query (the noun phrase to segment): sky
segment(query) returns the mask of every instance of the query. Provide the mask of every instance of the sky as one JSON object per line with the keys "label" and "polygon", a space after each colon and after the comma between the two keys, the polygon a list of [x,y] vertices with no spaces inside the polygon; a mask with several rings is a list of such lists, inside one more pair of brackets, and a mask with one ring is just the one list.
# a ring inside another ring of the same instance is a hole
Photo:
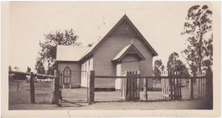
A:
{"label": "sky", "polygon": [[[121,18],[125,14],[127,15],[137,28],[156,51],[159,55],[152,60],[161,59],[166,67],[169,55],[173,52],[180,54],[183,49],[186,49],[184,44],[187,36],[181,36],[181,33],[187,12],[190,7],[197,4],[200,5],[207,4],[211,9],[211,5],[208,1],[202,2],[191,2],[193,1],[185,2],[152,2],[148,1],[138,2],[127,1],[121,2],[88,2],[84,1],[80,2],[73,1],[65,2],[24,2],[10,2],[9,25],[9,64],[14,68],[15,66],[19,67],[21,71],[26,71],[28,65],[34,72],[34,68],[39,49],[39,41],[44,41],[44,34],[46,34],[60,30],[61,31],[73,29],[75,34],[79,36],[78,40],[85,46],[86,46],[90,43],[96,42],[102,38]],[[179,57],[185,62],[182,55]]]}

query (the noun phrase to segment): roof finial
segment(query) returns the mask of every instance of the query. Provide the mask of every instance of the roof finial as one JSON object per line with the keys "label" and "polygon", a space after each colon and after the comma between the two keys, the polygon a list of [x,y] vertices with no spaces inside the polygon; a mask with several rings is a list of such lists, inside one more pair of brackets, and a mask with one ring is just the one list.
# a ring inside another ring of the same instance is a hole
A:
{"label": "roof finial", "polygon": [[133,44],[133,39],[131,39],[131,44]]}
{"label": "roof finial", "polygon": [[126,11],[125,9],[125,14],[123,15],[126,15]]}

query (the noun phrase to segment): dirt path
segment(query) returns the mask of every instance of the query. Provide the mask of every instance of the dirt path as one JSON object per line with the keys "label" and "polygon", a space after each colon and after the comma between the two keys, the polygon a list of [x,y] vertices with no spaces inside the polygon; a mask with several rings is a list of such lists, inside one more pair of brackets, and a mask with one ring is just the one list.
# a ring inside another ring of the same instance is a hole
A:
{"label": "dirt path", "polygon": [[193,100],[191,101],[177,101],[151,102],[98,102],[94,104],[90,105],[88,105],[85,103],[71,103],[73,104],[62,103],[62,107],[59,107],[55,105],[49,104],[22,104],[10,105],[10,110],[16,109],[17,110],[151,110],[171,109],[203,109],[207,107],[203,105],[204,101],[197,100]]}

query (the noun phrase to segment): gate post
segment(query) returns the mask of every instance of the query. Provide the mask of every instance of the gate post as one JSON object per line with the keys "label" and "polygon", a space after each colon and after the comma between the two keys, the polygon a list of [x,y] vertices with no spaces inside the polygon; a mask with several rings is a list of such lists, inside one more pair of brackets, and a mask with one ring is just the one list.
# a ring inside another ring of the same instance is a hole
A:
{"label": "gate post", "polygon": [[35,93],[34,80],[33,72],[31,72],[30,75],[30,91],[31,103],[35,103]]}
{"label": "gate post", "polygon": [[209,66],[206,72],[206,74],[207,84],[206,82],[207,86],[205,87],[209,87],[207,89],[207,93],[206,91],[207,95],[206,93],[207,97],[206,96],[208,103],[208,104],[210,108],[213,108],[213,73],[210,67]]}
{"label": "gate post", "polygon": [[172,73],[170,73],[169,79],[170,91],[170,97],[169,95],[171,101],[173,98],[173,86],[172,77]]}
{"label": "gate post", "polygon": [[93,69],[91,72],[90,70],[90,74],[89,87],[89,91],[88,95],[89,93],[88,97],[89,95],[89,100],[88,101],[89,105],[93,103],[94,103],[94,93],[95,89],[94,91],[95,77],[95,72]]}
{"label": "gate post", "polygon": [[195,72],[194,75],[190,78],[190,98],[191,100],[194,99],[193,88],[193,86],[194,78],[191,78],[193,77],[197,77],[195,76]]}
{"label": "gate post", "polygon": [[144,98],[146,102],[148,99],[147,89],[148,83],[148,78],[144,78],[144,87],[143,85],[144,93]]}
{"label": "gate post", "polygon": [[60,105],[59,101],[60,97],[59,83],[59,70],[55,70],[54,73],[54,77],[55,81],[54,85],[54,89],[52,102],[53,104],[57,104],[59,107]]}

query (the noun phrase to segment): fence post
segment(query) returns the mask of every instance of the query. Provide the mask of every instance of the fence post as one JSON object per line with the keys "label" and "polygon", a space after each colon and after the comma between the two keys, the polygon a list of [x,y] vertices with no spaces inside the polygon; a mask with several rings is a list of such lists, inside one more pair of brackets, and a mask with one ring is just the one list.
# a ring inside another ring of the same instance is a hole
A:
{"label": "fence post", "polygon": [[192,77],[195,77],[195,73],[190,79],[190,99],[192,100],[194,98],[193,91],[193,82],[194,82]]}
{"label": "fence post", "polygon": [[143,85],[144,93],[144,98],[146,102],[148,99],[147,88],[148,84],[147,86],[148,78],[144,78],[144,87]]}
{"label": "fence post", "polygon": [[[140,79],[138,78],[136,78],[137,82],[137,89],[136,87],[137,91],[137,99],[140,100]],[[137,77],[140,77],[140,71],[137,71]]]}
{"label": "fence post", "polygon": [[54,86],[53,98],[52,103],[54,104],[58,104],[56,105],[60,106],[59,100],[60,96],[59,83],[59,70],[55,70],[54,73],[54,77],[55,81]]}
{"label": "fence post", "polygon": [[172,77],[172,73],[170,73],[169,79],[170,91],[170,95],[169,96],[171,101],[173,98],[173,86]]}
{"label": "fence post", "polygon": [[88,101],[89,105],[93,103],[94,103],[94,91],[95,77],[95,72],[93,69],[91,72],[90,70],[90,74],[89,87],[89,91],[88,95],[89,93],[88,97],[89,95],[89,100]]}
{"label": "fence post", "polygon": [[129,86],[130,72],[128,70],[127,73],[126,86],[125,97],[125,101],[127,101],[129,97],[129,93],[128,90],[129,92],[129,87],[127,86]]}
{"label": "fence post", "polygon": [[206,99],[207,97],[208,104],[210,108],[213,108],[213,73],[210,67],[209,66],[206,72],[207,86],[205,87],[209,87],[207,89],[207,94],[205,95],[207,95]]}
{"label": "fence post", "polygon": [[35,103],[35,93],[34,80],[33,72],[31,72],[30,75],[30,91],[31,103]]}

